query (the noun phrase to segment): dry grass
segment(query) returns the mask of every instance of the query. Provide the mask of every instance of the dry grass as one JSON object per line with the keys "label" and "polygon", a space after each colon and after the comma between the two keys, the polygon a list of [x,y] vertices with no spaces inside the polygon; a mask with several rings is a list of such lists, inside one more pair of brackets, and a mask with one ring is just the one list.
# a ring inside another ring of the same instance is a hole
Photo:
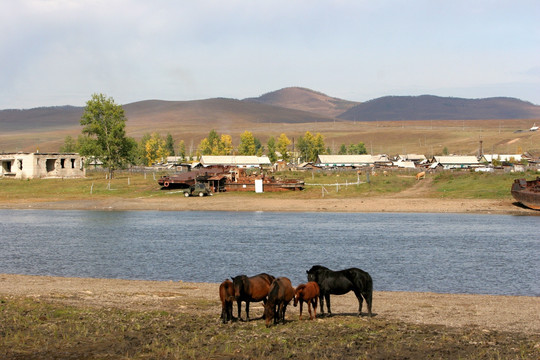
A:
{"label": "dry grass", "polygon": [[158,310],[154,311],[130,311],[113,308],[96,308],[68,306],[16,297],[0,298],[0,358],[5,359],[98,359],[241,359],[254,358],[277,359],[291,358],[300,359],[334,359],[338,353],[340,359],[376,359],[399,358],[418,359],[433,358],[488,359],[500,358],[531,359],[540,357],[539,336],[494,331],[484,331],[474,327],[456,328],[435,325],[415,325],[402,322],[373,318],[359,318],[355,316],[338,316],[310,321],[289,321],[285,324],[266,328],[263,321],[239,322],[224,325],[218,321],[217,316],[188,314]]}

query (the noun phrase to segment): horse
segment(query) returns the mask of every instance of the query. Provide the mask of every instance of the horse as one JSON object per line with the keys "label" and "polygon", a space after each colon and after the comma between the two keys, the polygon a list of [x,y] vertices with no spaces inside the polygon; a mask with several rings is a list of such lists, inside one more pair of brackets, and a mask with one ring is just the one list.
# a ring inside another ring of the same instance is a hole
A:
{"label": "horse", "polygon": [[[301,284],[297,286],[295,290],[294,305],[296,307],[299,301],[300,305],[300,311],[299,320],[302,320],[303,303],[306,302],[308,305],[308,309],[311,321],[316,317],[316,313],[317,303],[320,291],[318,284],[313,281],[311,281],[306,284]],[[313,316],[311,309],[313,303]]]}
{"label": "horse", "polygon": [[266,303],[264,307],[264,315],[266,327],[269,327],[272,319],[274,319],[274,324],[277,324],[281,320],[284,325],[285,321],[285,316],[286,308],[290,301],[294,298],[295,290],[292,286],[290,279],[283,277],[278,277],[272,282]]}
{"label": "horse", "polygon": [[242,321],[241,314],[241,303],[243,300],[246,304],[246,321],[249,321],[249,306],[250,302],[257,302],[262,301],[266,304],[266,299],[270,289],[271,284],[275,278],[271,275],[264,273],[249,277],[245,275],[239,275],[232,278],[232,280],[234,287],[234,292],[238,310],[238,319]]}
{"label": "horse", "polygon": [[233,316],[233,303],[235,299],[234,286],[231,280],[227,279],[221,283],[219,289],[219,293],[222,305],[221,319],[223,323],[227,323],[229,320],[234,322],[235,318]]}
{"label": "horse", "polygon": [[320,303],[320,311],[322,316],[324,316],[324,299],[326,299],[327,305],[328,315],[331,315],[330,298],[330,294],[341,295],[348,293],[350,291],[354,291],[359,303],[358,315],[361,316],[362,310],[363,299],[365,299],[368,307],[368,316],[372,317],[372,304],[373,282],[371,276],[366,272],[357,268],[351,268],[338,271],[334,271],[320,265],[316,265],[307,271],[307,275],[308,281],[314,281],[319,285],[320,291],[319,297]]}
{"label": "horse", "polygon": [[415,175],[416,179],[416,180],[425,179],[426,173],[427,172],[424,171],[420,172]]}

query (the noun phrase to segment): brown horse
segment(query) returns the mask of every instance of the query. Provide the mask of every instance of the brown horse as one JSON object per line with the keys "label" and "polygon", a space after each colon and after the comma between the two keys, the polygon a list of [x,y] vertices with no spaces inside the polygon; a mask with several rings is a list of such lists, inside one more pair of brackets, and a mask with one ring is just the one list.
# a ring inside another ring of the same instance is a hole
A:
{"label": "brown horse", "polygon": [[233,303],[235,299],[233,282],[227,279],[221,283],[219,289],[219,293],[222,305],[222,309],[221,316],[222,322],[225,323],[229,321],[229,320],[234,321],[235,319],[233,316]]}
{"label": "brown horse", "polygon": [[[316,317],[316,311],[318,299],[320,291],[318,284],[313,281],[311,281],[306,284],[301,284],[297,287],[295,291],[294,306],[296,307],[299,301],[300,303],[300,312],[299,319],[301,320],[302,318],[303,302],[306,302],[308,305],[308,309],[311,321]],[[313,304],[313,317],[312,314],[311,307]]]}
{"label": "brown horse", "polygon": [[280,320],[285,324],[285,316],[286,308],[289,303],[294,297],[294,289],[289,278],[284,277],[280,277],[275,279],[271,285],[267,301],[264,308],[264,316],[267,328],[273,318],[276,325]]}
{"label": "brown horse", "polygon": [[243,300],[246,304],[246,321],[249,321],[249,306],[250,302],[257,302],[262,301],[266,304],[266,299],[269,292],[271,283],[275,278],[267,273],[262,273],[248,278],[246,275],[239,275],[231,279],[234,286],[234,292],[238,310],[238,319],[241,320],[241,303]]}

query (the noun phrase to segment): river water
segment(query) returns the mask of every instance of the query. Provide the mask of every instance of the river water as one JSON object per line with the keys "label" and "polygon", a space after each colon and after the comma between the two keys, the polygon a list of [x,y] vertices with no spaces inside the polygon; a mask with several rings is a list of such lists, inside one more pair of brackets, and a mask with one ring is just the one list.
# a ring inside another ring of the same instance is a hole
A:
{"label": "river water", "polygon": [[333,269],[358,267],[372,274],[375,290],[517,295],[540,296],[540,237],[538,216],[392,213],[186,212],[132,211],[0,210],[0,273],[107,278],[220,282],[226,278],[240,274],[252,275],[260,272],[289,277],[295,285],[306,281],[306,272],[313,264],[321,264]]}

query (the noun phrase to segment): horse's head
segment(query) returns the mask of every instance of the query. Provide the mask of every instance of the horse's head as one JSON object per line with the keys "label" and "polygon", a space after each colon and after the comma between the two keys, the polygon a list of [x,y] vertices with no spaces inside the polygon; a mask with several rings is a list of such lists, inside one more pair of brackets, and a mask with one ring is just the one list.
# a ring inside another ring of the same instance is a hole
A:
{"label": "horse's head", "polygon": [[275,308],[274,304],[270,304],[268,303],[264,305],[264,316],[266,327],[269,327],[271,323],[271,322],[274,318],[275,314]]}
{"label": "horse's head", "polygon": [[247,276],[245,275],[239,275],[231,279],[232,280],[234,289],[234,293],[236,298],[240,297],[241,295],[245,293],[245,290],[249,288],[249,280]]}

